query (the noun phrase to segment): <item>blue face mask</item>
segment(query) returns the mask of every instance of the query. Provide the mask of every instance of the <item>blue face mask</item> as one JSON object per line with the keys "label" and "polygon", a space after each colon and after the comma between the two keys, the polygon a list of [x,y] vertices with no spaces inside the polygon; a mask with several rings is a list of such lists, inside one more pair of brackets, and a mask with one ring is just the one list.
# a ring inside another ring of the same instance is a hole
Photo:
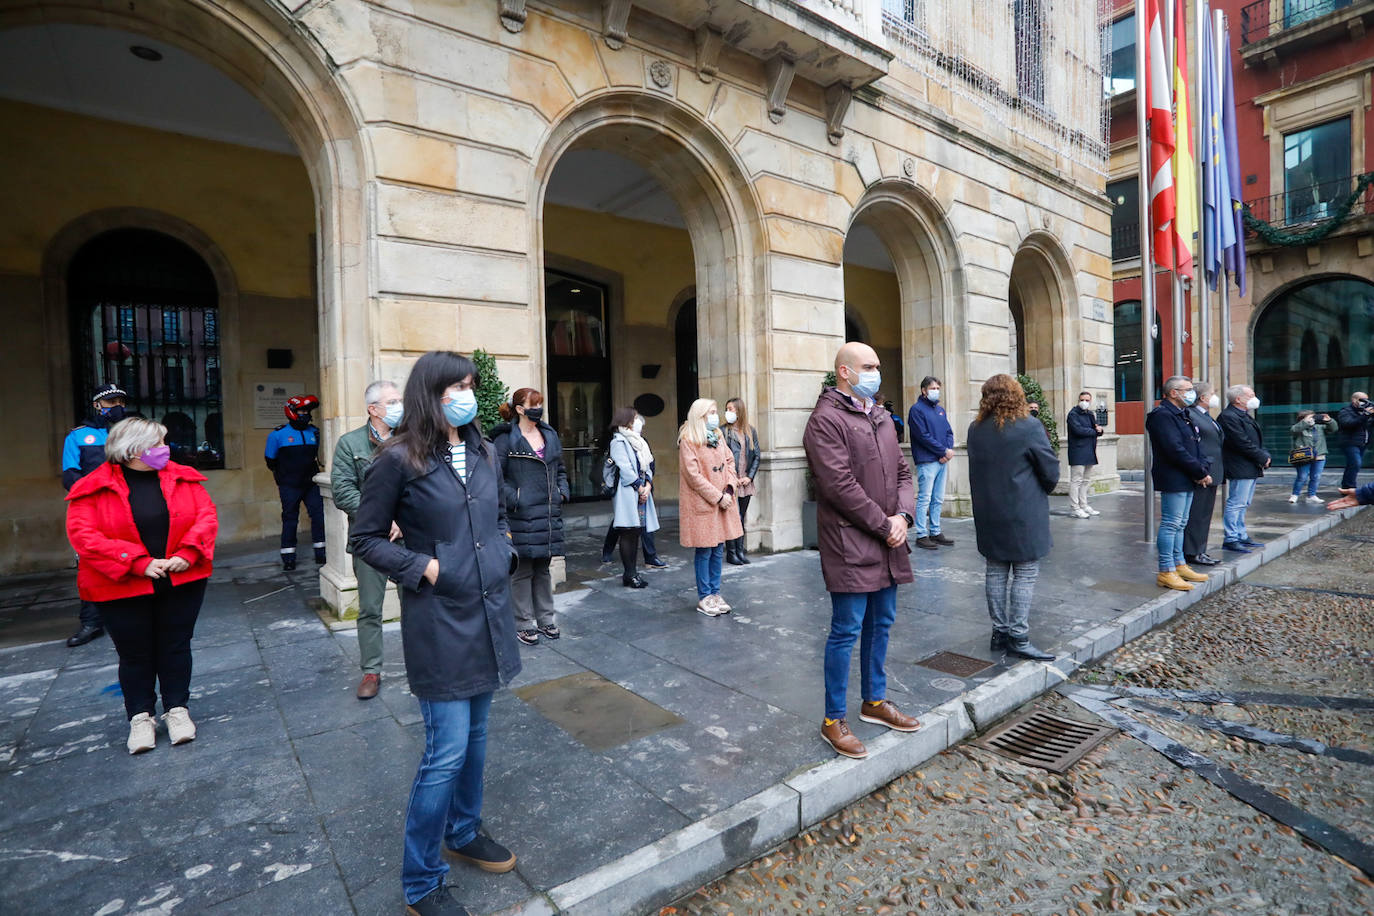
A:
{"label": "blue face mask", "polygon": [[448,403],[442,405],[446,419],[453,427],[459,427],[469,424],[476,418],[478,410],[475,394],[472,390],[462,390]]}
{"label": "blue face mask", "polygon": [[385,424],[390,428],[395,429],[403,417],[403,402],[396,402],[387,405],[383,419]]}
{"label": "blue face mask", "polygon": [[852,389],[855,395],[866,400],[872,399],[881,388],[881,374],[879,370],[863,371],[858,373],[858,380],[852,383]]}
{"label": "blue face mask", "polygon": [[940,389],[931,389],[926,392],[926,398],[932,403],[938,403],[940,399]]}
{"label": "blue face mask", "polygon": [[1191,389],[1183,393],[1183,400],[1186,406],[1192,406],[1197,401],[1197,395],[1195,390]]}
{"label": "blue face mask", "polygon": [[720,425],[719,417],[718,414],[708,414],[705,418],[705,422],[707,430],[718,430]]}

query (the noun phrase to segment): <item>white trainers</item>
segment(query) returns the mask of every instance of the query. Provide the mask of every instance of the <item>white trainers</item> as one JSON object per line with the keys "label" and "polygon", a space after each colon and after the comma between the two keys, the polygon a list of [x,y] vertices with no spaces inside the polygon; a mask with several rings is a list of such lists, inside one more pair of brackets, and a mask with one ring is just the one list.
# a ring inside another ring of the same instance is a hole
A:
{"label": "white trainers", "polygon": [[180,745],[194,740],[196,736],[196,728],[186,707],[174,707],[166,712],[163,717],[163,722],[167,730],[172,745]]}
{"label": "white trainers", "polygon": [[697,605],[697,611],[709,617],[715,617],[723,613],[719,608],[717,602],[717,597],[713,595],[709,595],[700,599]]}
{"label": "white trainers", "polygon": [[1091,517],[1090,513],[1086,509],[1080,508],[1075,508],[1072,513],[1077,518],[1082,519],[1086,519]]}
{"label": "white trainers", "polygon": [[155,721],[149,713],[139,713],[130,720],[130,728],[126,746],[131,756],[154,749],[156,744],[155,732],[156,734]]}
{"label": "white trainers", "polygon": [[1296,504],[1299,500],[1299,496],[1293,493],[1288,499],[1289,504]]}
{"label": "white trainers", "polygon": [[1100,511],[1095,509],[1089,505],[1084,507],[1090,516],[1099,516],[1101,515]]}
{"label": "white trainers", "polygon": [[719,594],[713,596],[719,614],[727,614],[731,612],[732,608]]}
{"label": "white trainers", "polygon": [[1307,498],[1307,502],[1315,504],[1325,503],[1325,498],[1316,495],[1312,495]]}

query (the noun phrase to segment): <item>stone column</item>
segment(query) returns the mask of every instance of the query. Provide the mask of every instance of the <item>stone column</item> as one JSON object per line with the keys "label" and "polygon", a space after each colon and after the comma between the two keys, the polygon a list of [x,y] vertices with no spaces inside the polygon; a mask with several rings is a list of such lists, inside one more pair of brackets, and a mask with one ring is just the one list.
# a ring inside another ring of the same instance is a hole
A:
{"label": "stone column", "polygon": [[[320,489],[324,502],[328,562],[320,571],[320,592],[322,600],[337,621],[356,620],[358,615],[357,581],[352,571],[352,556],[346,552],[348,524],[346,515],[334,505],[329,475],[321,472],[314,479]],[[396,583],[389,581],[383,607],[383,620],[395,620],[400,618],[400,606]]]}

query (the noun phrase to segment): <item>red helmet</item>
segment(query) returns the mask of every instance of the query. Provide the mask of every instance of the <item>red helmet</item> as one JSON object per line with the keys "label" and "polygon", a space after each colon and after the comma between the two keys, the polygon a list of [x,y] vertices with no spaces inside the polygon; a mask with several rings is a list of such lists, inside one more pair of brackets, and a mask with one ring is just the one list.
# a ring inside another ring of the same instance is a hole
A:
{"label": "red helmet", "polygon": [[303,418],[308,419],[308,415],[320,405],[319,398],[313,395],[295,396],[289,399],[284,407],[285,416],[291,421],[303,419],[302,414],[307,415]]}

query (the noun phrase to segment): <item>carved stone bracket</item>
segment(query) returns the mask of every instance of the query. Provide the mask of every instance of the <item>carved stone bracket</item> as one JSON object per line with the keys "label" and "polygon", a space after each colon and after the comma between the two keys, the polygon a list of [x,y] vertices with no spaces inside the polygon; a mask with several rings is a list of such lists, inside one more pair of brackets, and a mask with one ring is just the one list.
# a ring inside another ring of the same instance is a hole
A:
{"label": "carved stone bracket", "polygon": [[527,16],[525,0],[499,0],[500,9],[499,16],[502,26],[511,33],[518,33],[523,29]]}
{"label": "carved stone bracket", "polygon": [[766,62],[768,116],[773,123],[779,123],[786,114],[786,100],[795,72],[796,67],[794,58],[785,53],[778,53]]}
{"label": "carved stone bracket", "polygon": [[709,25],[702,25],[695,30],[696,66],[698,77],[703,82],[709,83],[717,74],[719,57],[724,43],[724,32]]}
{"label": "carved stone bracket", "polygon": [[844,121],[853,97],[853,91],[850,86],[842,82],[835,82],[825,90],[825,108],[828,140],[833,145],[838,145],[844,135]]}
{"label": "carved stone bracket", "polygon": [[628,20],[632,6],[631,0],[603,0],[603,37],[607,46],[614,50],[623,48],[628,37]]}

